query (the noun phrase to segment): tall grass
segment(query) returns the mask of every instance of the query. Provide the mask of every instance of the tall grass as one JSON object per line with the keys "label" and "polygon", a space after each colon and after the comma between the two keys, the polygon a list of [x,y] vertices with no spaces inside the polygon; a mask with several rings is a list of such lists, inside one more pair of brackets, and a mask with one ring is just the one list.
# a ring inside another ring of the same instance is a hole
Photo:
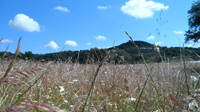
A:
{"label": "tall grass", "polygon": [[[115,64],[103,61],[99,64],[81,64],[68,62],[30,62],[25,60],[21,60],[14,57],[11,61],[4,59],[0,60],[1,66],[4,65],[4,67],[0,67],[0,75],[1,79],[0,92],[0,111],[8,111],[8,110],[16,112],[21,111],[54,111],[58,112],[65,111],[132,111],[141,111],[139,112],[152,111],[159,112],[164,111],[166,112],[188,110],[198,110],[199,103],[198,100],[198,95],[199,81],[191,80],[190,76],[198,77],[198,64],[185,62],[185,67],[179,65],[183,63],[160,63],[158,68],[157,63],[146,63],[143,56],[138,49],[139,53],[143,59],[144,64]],[[196,89],[189,89],[190,94],[188,97],[188,87]],[[187,70],[187,83],[185,82],[186,78],[185,73]],[[19,53],[19,50],[15,51]]]}

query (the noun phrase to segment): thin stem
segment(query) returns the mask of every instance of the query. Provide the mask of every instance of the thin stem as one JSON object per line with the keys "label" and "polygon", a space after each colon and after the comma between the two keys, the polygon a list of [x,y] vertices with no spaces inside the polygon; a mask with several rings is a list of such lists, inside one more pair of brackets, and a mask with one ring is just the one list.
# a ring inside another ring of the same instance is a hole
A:
{"label": "thin stem", "polygon": [[[86,104],[87,106],[87,102],[89,98],[89,97],[92,92],[93,91],[95,82],[98,75],[100,69],[103,64],[105,57],[104,58],[99,65],[99,66],[96,72],[93,80],[91,84],[91,87],[89,91],[85,102],[83,106],[82,112],[86,111],[85,110]],[[92,99],[91,97],[90,100]]]}
{"label": "thin stem", "polygon": [[185,77],[185,81],[187,89],[188,97],[190,94],[190,90],[189,92],[190,89],[189,88],[188,77],[186,67],[185,58],[185,54],[184,45],[183,48],[183,61],[184,67]]}
{"label": "thin stem", "polygon": [[25,93],[26,95],[26,91],[27,93],[39,80],[43,77],[47,70],[48,72],[49,68],[46,68],[48,69],[44,72],[43,73],[40,77],[37,78],[33,84],[29,86],[27,90],[22,93],[18,98],[11,106],[14,106],[18,101],[19,103],[19,101],[22,97]]}
{"label": "thin stem", "polygon": [[[138,51],[139,54],[142,59],[145,66],[148,72],[148,74],[153,84],[153,86],[157,93],[158,97],[159,98],[161,103],[162,103],[163,111],[165,112],[164,104],[163,103],[161,99],[160,98],[160,94],[155,84],[155,82],[153,78],[150,70],[149,67],[148,67],[143,55],[142,54],[140,51],[139,47],[137,46],[132,38],[128,33],[126,30],[125,32],[131,40],[134,45]],[[137,109],[136,108],[136,110],[137,110]]]}

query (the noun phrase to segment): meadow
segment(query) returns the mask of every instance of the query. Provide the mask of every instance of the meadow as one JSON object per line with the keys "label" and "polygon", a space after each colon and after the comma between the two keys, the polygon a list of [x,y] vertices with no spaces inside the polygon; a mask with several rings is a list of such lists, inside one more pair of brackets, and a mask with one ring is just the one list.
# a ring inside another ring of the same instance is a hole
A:
{"label": "meadow", "polygon": [[[51,62],[47,63],[23,61],[24,60],[17,60],[12,70],[7,78],[1,85],[0,93],[1,101],[0,99],[1,111],[7,109],[11,110],[12,108],[20,111],[62,111],[82,111],[82,109],[89,91],[91,87],[91,83],[98,68],[98,64],[71,64],[67,62]],[[93,90],[84,111],[136,111],[135,108],[138,98],[146,80],[148,79],[148,72],[143,64],[128,65],[130,64],[116,65],[104,62],[101,68],[96,79]],[[181,63],[165,63],[161,64],[157,63],[149,63],[148,65],[150,68],[153,76],[154,82],[158,89],[160,94],[159,99],[150,79],[148,80],[145,88],[140,100],[141,100],[138,106],[139,111],[151,111],[162,110],[161,99],[164,104],[165,111],[180,111],[188,108],[189,102],[186,100],[188,95],[185,80],[184,69]],[[200,65],[192,63],[188,64],[188,74],[197,77],[198,75],[192,71],[193,69],[200,70]],[[5,73],[10,61],[1,61],[1,78]],[[197,81],[189,80],[191,92],[195,91],[194,90],[193,82],[195,85]],[[27,92],[26,90],[42,75],[43,75]],[[18,98],[23,94],[20,99]]]}
{"label": "meadow", "polygon": [[[24,60],[17,58],[20,48],[20,40],[14,57],[10,60],[6,59],[1,59],[0,76],[1,76],[0,85],[0,111],[12,111],[16,112],[27,111],[44,111],[65,112],[72,111],[79,112],[77,111],[100,112],[113,112],[124,111],[129,112],[133,111],[150,112],[150,111],[157,112],[169,112],[173,111],[176,112],[181,111],[188,112],[199,111],[199,78],[200,67],[198,63],[192,63],[183,61],[172,63],[162,61],[161,63],[146,63],[138,48],[139,53],[144,60],[144,64],[128,64],[128,62],[124,62],[123,64],[117,64],[113,62],[107,62],[106,57],[98,63],[88,64],[71,63],[70,61],[65,62],[53,61],[42,62],[36,61]],[[159,49],[156,45],[154,50],[157,50],[159,55]]]}
{"label": "meadow", "polygon": [[[0,70],[0,111],[10,111],[19,112],[30,111],[34,112],[43,111],[64,112],[73,111],[77,112],[81,111],[94,112],[132,112],[136,111],[141,112],[194,112],[200,111],[199,104],[200,97],[199,82],[199,77],[200,67],[199,63],[192,63],[184,61],[184,56],[182,61],[174,63],[170,63],[163,60],[159,63],[146,63],[144,58],[144,64],[128,64],[128,62],[124,62],[123,64],[118,64],[106,61],[107,56],[98,63],[88,64],[71,63],[70,61],[63,62],[59,61],[53,61],[41,62],[37,61],[23,60],[16,58],[20,48],[20,40],[14,57],[11,60],[5,59],[0,60],[1,65]],[[155,46],[157,51],[160,56],[158,47]],[[138,49],[138,53],[143,57]]]}

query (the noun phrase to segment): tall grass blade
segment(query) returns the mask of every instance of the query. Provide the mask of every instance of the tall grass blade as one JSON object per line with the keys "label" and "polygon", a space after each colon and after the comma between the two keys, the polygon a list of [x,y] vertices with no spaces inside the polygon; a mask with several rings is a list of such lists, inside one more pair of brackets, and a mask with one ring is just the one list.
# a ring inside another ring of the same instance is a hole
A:
{"label": "tall grass blade", "polygon": [[22,38],[21,36],[18,42],[18,46],[13,59],[10,64],[7,70],[6,71],[6,72],[2,78],[0,80],[0,85],[3,81],[4,79],[5,81],[5,77],[6,78],[8,74],[11,70],[14,64],[14,60],[15,61],[18,54],[20,50],[20,42]]}
{"label": "tall grass blade", "polygon": [[[160,94],[155,84],[155,82],[153,78],[150,70],[149,67],[148,67],[143,55],[142,54],[140,51],[139,47],[137,46],[132,38],[128,33],[126,30],[125,32],[127,35],[131,40],[133,44],[136,48],[137,49],[139,54],[142,59],[145,66],[148,72],[148,74],[153,84],[153,86],[157,93],[159,99],[162,104],[163,110],[165,112],[165,110],[163,102],[160,98]],[[142,94],[142,93],[141,92],[141,94]],[[138,103],[139,103],[139,102],[138,101]],[[136,108],[136,110],[137,110],[137,109]]]}
{"label": "tall grass blade", "polygon": [[[89,98],[89,97],[92,92],[93,91],[95,82],[98,75],[98,73],[101,67],[102,66],[105,59],[105,57],[104,57],[99,65],[94,77],[93,81],[92,81],[90,90],[89,91],[85,102],[83,106],[82,111],[83,112],[85,111],[85,108],[87,104],[87,102]],[[88,110],[89,110],[89,109],[88,108]]]}
{"label": "tall grass blade", "polygon": [[184,69],[185,77],[185,81],[187,89],[187,91],[188,97],[190,94],[190,92],[188,80],[188,76],[186,68],[185,57],[185,50],[183,45],[183,59]]}
{"label": "tall grass blade", "polygon": [[49,69],[48,67],[46,70],[47,71],[44,71],[42,75],[36,79],[34,83],[28,87],[28,89],[23,92],[18,98],[11,106],[13,106],[17,103],[19,102],[19,101],[22,97],[24,95],[38,82],[44,75]]}
{"label": "tall grass blade", "polygon": [[140,100],[146,85],[149,78],[148,76],[147,79],[146,79],[142,89],[139,95],[139,97],[135,107],[136,112],[139,105],[140,101]]}

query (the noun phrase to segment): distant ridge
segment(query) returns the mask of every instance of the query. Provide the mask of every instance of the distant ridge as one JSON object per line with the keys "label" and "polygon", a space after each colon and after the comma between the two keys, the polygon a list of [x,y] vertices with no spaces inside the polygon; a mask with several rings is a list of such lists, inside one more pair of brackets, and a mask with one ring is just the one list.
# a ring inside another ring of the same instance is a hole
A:
{"label": "distant ridge", "polygon": [[[20,54],[19,58],[21,58],[25,60],[29,60],[42,61],[40,60],[47,61],[52,61],[52,60],[76,63],[83,63],[81,64],[88,63],[94,63],[98,62],[105,56],[109,57],[108,61],[113,61],[116,63],[126,63],[131,63],[129,64],[136,63],[141,63],[142,61],[140,56],[136,48],[131,41],[130,41],[123,43],[114,47],[109,47],[111,48],[105,49],[91,48],[90,50],[70,51],[65,51],[53,53],[41,54],[34,54],[30,51],[23,53]],[[141,41],[135,41],[136,44],[139,48],[144,57],[147,62],[160,62],[162,57],[164,61],[170,60],[168,61],[178,61],[181,59],[180,50],[180,49],[183,49],[179,47],[169,47],[171,48],[163,47],[159,47],[160,49],[161,58],[158,54],[158,52],[154,51],[153,45],[147,42]],[[200,50],[197,48],[187,48],[186,46],[185,50],[186,60],[200,60],[198,56],[199,54],[200,56]],[[0,52],[0,55],[1,59],[8,59],[12,58],[13,54],[11,53]],[[122,62],[120,60],[123,58]],[[182,51],[184,50],[181,50],[182,55]]]}
{"label": "distant ridge", "polygon": [[[143,41],[135,41],[136,45],[139,47],[153,47],[153,45],[147,42]],[[134,47],[132,41],[129,41],[125,43],[120,44],[122,45],[116,46],[116,48],[124,49],[131,46],[132,47]]]}

